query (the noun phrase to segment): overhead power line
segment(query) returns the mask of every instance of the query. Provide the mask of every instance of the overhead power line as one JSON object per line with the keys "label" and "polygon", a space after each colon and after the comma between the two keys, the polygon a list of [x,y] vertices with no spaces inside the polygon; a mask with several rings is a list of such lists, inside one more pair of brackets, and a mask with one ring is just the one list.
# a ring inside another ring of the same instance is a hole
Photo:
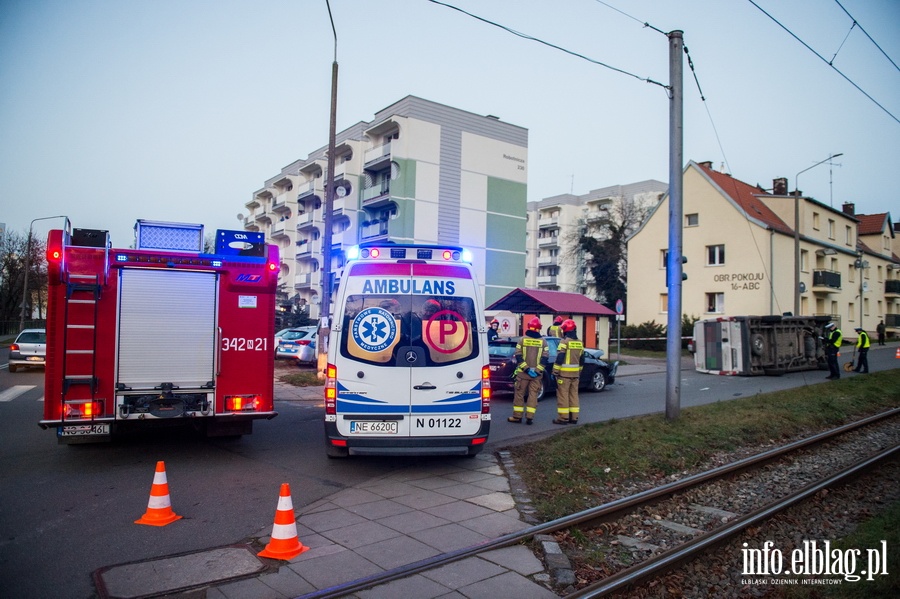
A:
{"label": "overhead power line", "polygon": [[810,46],[792,31],[761,7],[753,0],[747,0],[753,5],[816,56],[831,67],[836,72],[889,116],[900,124],[900,119],[892,113],[839,69]]}
{"label": "overhead power line", "polygon": [[431,2],[457,11],[485,23],[499,28],[519,37],[545,45],[552,48],[611,70],[634,78],[649,83],[657,85],[667,90],[670,86],[648,78],[642,77],[627,71],[588,57],[584,55],[535,37],[515,30],[511,28],[474,14],[455,6],[436,0],[428,0]]}
{"label": "overhead power line", "polygon": [[840,2],[839,0],[834,0],[838,5],[853,22],[853,25],[859,28],[873,44],[893,65],[895,69],[900,70],[900,68],[894,60],[890,58],[884,50],[879,45],[847,10]]}

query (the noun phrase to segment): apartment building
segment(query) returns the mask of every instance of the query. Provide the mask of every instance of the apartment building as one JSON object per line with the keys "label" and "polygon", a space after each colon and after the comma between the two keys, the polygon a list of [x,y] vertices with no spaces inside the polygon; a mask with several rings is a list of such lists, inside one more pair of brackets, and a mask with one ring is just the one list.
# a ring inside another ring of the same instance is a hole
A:
{"label": "apartment building", "polygon": [[[891,335],[900,334],[900,248],[888,213],[866,215],[856,214],[854,205],[846,202],[840,211],[801,194],[789,193],[786,178],[774,179],[772,193],[713,169],[711,164],[690,161],[683,172],[683,254],[687,261],[683,268],[688,277],[682,284],[682,310],[685,315],[701,318],[792,313],[796,302],[799,315],[826,315],[838,323],[847,337],[855,337],[853,329],[858,326],[870,331],[883,319]],[[668,247],[668,197],[664,198],[638,231],[629,240],[627,321],[633,325],[648,321],[667,322],[666,258]],[[795,285],[795,246],[799,244],[799,286]],[[799,236],[794,237],[795,205],[799,219]]]}
{"label": "apartment building", "polygon": [[[360,122],[336,134],[331,269],[338,282],[346,248],[363,242],[384,241],[459,245],[471,250],[487,305],[523,284],[525,272],[525,251],[528,130],[505,122],[494,116],[482,116],[409,95],[375,114],[370,122]],[[244,230],[265,232],[267,240],[280,246],[282,258],[279,280],[289,292],[311,306],[310,316],[318,317],[322,278],[322,249],[328,144],[287,166],[255,192],[245,206],[249,213],[244,220]]]}
{"label": "apartment building", "polygon": [[649,209],[657,204],[668,189],[667,184],[654,180],[645,181],[624,185],[617,185],[594,190],[584,195],[563,194],[528,203],[528,213],[525,287],[579,293],[593,298],[598,297],[592,283],[584,253],[579,250],[578,241],[579,237],[589,231],[592,225],[609,220],[612,211],[615,219],[618,208],[626,201],[634,206]]}

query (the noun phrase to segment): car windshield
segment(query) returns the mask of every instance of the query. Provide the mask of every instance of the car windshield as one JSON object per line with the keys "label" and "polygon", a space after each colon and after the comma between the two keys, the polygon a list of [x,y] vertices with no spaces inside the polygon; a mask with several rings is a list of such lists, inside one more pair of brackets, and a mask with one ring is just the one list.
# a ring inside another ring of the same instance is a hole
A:
{"label": "car windshield", "polygon": [[21,332],[16,341],[18,343],[46,343],[46,332],[31,331]]}

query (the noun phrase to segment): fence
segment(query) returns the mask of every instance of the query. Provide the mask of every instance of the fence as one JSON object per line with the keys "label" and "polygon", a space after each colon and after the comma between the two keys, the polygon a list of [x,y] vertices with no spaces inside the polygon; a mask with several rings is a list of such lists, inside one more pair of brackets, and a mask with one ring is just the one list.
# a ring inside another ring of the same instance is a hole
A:
{"label": "fence", "polygon": [[[0,337],[16,336],[20,331],[19,320],[15,320],[11,321],[0,321]],[[25,320],[23,328],[46,328],[46,319],[33,319],[31,320]]]}

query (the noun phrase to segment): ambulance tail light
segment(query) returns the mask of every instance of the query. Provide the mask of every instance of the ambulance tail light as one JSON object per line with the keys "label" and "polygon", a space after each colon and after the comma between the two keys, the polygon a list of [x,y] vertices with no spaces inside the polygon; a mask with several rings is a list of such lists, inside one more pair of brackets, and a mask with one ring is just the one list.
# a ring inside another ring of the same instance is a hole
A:
{"label": "ambulance tail light", "polygon": [[259,411],[262,403],[261,397],[257,394],[251,395],[243,395],[225,396],[225,409],[229,412],[252,412]]}
{"label": "ambulance tail light", "polygon": [[481,394],[482,414],[489,414],[490,412],[491,395],[492,393],[490,381],[490,367],[485,365],[482,369],[482,387]]}
{"label": "ambulance tail light", "polygon": [[64,420],[90,420],[96,417],[103,415],[103,402],[87,400],[82,401],[76,400],[65,401],[64,410]]}
{"label": "ambulance tail light", "polygon": [[332,364],[327,364],[325,373],[326,377],[324,391],[325,411],[326,415],[336,415],[337,382],[336,366]]}

